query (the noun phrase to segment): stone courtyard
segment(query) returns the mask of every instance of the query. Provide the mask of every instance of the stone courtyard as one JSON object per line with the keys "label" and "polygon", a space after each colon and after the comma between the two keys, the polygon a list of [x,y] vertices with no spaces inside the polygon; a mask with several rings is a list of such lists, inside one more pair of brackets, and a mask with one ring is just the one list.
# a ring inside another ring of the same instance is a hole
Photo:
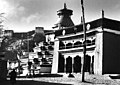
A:
{"label": "stone courtyard", "polygon": [[[42,76],[32,78],[28,78],[22,77],[17,78],[17,83],[14,85],[120,85],[120,81],[119,81],[120,79],[112,79],[108,76],[110,75],[101,75],[103,76],[97,75],[90,75],[86,73],[85,76],[85,82],[80,81],[82,80],[81,78],[81,74],[74,74],[73,73],[74,77],[68,77],[68,74],[64,74],[64,75],[60,77],[61,76],[50,76],[52,75],[51,73],[49,77],[48,75],[46,76],[42,75]],[[1,84],[0,82],[0,85],[11,85],[8,77],[7,80],[0,80]]]}

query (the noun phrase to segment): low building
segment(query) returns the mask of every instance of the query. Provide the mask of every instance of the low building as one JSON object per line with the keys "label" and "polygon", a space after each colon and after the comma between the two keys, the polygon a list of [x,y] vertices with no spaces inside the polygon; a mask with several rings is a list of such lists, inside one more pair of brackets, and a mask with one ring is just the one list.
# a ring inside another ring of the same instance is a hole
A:
{"label": "low building", "polygon": [[[119,53],[120,47],[120,21],[118,21],[110,19],[104,17],[104,13],[102,10],[102,18],[92,21],[85,23],[86,29],[87,29],[86,34],[86,48],[85,67],[85,72],[88,72],[98,74],[119,74],[120,72],[120,51]],[[83,25],[81,24],[73,26],[67,27],[66,27],[62,25],[59,25],[59,27],[60,28],[55,31],[55,39],[54,44],[55,42],[54,48],[54,52],[52,69],[52,73],[80,73],[81,71],[83,59],[83,44],[84,40],[83,36],[84,34],[83,29]],[[61,12],[62,16],[64,16],[64,11]],[[67,12],[68,14],[68,9]],[[61,22],[60,24],[62,24]]]}

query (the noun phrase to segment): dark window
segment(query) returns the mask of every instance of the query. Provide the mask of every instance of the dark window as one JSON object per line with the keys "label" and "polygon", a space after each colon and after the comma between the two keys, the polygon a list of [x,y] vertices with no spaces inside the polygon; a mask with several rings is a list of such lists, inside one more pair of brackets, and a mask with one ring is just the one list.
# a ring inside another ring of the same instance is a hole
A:
{"label": "dark window", "polygon": [[78,41],[74,43],[74,47],[78,47],[82,46],[82,42]]}
{"label": "dark window", "polygon": [[35,64],[39,64],[39,62],[38,58],[34,58],[33,60]]}
{"label": "dark window", "polygon": [[59,44],[60,49],[65,49],[65,45],[61,40]]}
{"label": "dark window", "polygon": [[67,45],[66,43],[66,49],[72,48],[72,43],[68,43]]}
{"label": "dark window", "polygon": [[50,50],[54,50],[53,46],[48,46],[49,51]]}
{"label": "dark window", "polygon": [[50,51],[45,51],[45,55],[52,55],[48,52]]}
{"label": "dark window", "polygon": [[95,45],[95,39],[92,40],[92,45]]}
{"label": "dark window", "polygon": [[47,42],[42,43],[46,46],[49,45]]}
{"label": "dark window", "polygon": [[90,46],[91,44],[91,40],[86,40],[87,46]]}
{"label": "dark window", "polygon": [[42,56],[43,55],[42,52],[38,52],[38,55]]}
{"label": "dark window", "polygon": [[50,45],[54,45],[54,42],[50,42]]}
{"label": "dark window", "polygon": [[41,50],[45,51],[46,50],[48,49],[44,46],[41,46]]}

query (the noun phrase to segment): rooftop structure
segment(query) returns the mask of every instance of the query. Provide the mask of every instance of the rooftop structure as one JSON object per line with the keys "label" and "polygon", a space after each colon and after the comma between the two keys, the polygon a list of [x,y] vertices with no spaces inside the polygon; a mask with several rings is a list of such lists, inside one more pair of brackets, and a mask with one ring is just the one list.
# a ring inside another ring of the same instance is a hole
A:
{"label": "rooftop structure", "polygon": [[74,26],[74,24],[72,20],[71,21],[71,16],[73,12],[72,10],[68,9],[67,8],[66,3],[64,3],[64,8],[60,10],[57,11],[57,16],[58,14],[59,18],[56,24],[55,23],[55,27],[52,28],[57,28],[61,29],[65,27]]}

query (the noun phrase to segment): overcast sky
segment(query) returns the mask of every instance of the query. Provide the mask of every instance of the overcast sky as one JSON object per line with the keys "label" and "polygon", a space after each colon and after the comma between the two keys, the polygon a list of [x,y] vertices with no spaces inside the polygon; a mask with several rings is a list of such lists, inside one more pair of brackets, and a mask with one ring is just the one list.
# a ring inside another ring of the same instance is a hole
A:
{"label": "overcast sky", "polygon": [[[44,27],[44,29],[50,29],[50,31],[56,22],[58,18],[57,13],[58,10],[63,8],[64,3],[68,4],[67,5],[67,8],[73,10],[73,11],[72,19],[75,25],[79,24],[81,20],[80,21],[81,13],[81,7],[80,0],[0,0],[0,13],[5,13],[5,14],[1,16],[4,16],[6,18],[3,24],[4,24],[6,29],[13,30],[16,32],[24,32],[34,30],[36,26]],[[100,15],[102,8],[105,12],[105,17],[107,17],[112,19],[119,20],[120,22],[120,0],[84,0],[85,12],[85,18],[86,22],[96,19],[97,19],[101,17],[101,13]]]}

